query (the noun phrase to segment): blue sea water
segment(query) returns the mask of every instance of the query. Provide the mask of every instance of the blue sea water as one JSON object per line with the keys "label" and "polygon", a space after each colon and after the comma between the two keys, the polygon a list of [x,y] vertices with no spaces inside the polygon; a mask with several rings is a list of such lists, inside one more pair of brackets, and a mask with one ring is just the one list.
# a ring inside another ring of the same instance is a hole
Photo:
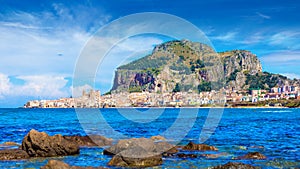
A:
{"label": "blue sea water", "polygon": [[[21,144],[23,138],[31,129],[35,129],[39,131],[44,131],[51,135],[57,134],[68,135],[78,135],[99,134],[116,139],[130,137],[150,137],[156,135],[163,135],[172,142],[178,141],[178,144],[184,145],[191,141],[197,143],[202,142],[199,140],[201,132],[210,132],[213,134],[203,143],[215,146],[220,150],[216,153],[222,153],[221,157],[208,159],[200,154],[215,153],[217,152],[192,152],[200,155],[197,158],[191,159],[181,159],[176,157],[164,158],[162,165],[154,168],[205,168],[226,163],[230,161],[241,162],[264,168],[300,168],[300,109],[273,109],[258,108],[222,109],[223,113],[220,122],[215,130],[209,127],[202,130],[210,109],[194,109],[190,108],[182,109],[171,108],[165,109],[134,109],[130,108],[124,109],[110,109],[81,109],[76,112],[75,109],[0,109],[0,144],[11,141]],[[27,160],[11,161],[0,161],[0,168],[38,168],[46,164],[49,159],[59,159],[71,165],[82,166],[104,166],[110,168],[106,164],[112,157],[103,155],[103,148],[90,148],[84,147],[80,149],[80,155],[72,156],[49,158],[35,158]],[[250,152],[255,152],[257,151],[269,157],[265,160],[234,160],[238,156],[244,155]],[[212,117],[212,123],[219,120],[217,117]],[[0,145],[0,149],[9,148]]]}

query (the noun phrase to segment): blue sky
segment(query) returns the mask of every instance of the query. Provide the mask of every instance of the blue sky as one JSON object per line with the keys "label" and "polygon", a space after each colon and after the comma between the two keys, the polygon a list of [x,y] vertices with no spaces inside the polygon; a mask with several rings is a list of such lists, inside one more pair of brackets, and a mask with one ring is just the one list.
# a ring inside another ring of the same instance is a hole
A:
{"label": "blue sky", "polygon": [[[236,0],[212,0],[202,1],[196,0],[190,1],[168,0],[123,0],[101,1],[97,0],[77,1],[58,0],[52,1],[22,1],[0,0],[0,89],[0,107],[16,107],[21,106],[29,99],[52,99],[62,97],[67,97],[71,95],[72,78],[75,64],[80,52],[88,40],[98,29],[114,20],[130,14],[141,12],[160,12],[172,14],[187,20],[202,30],[211,41],[217,51],[223,51],[235,49],[244,49],[252,51],[259,57],[263,65],[263,70],[275,73],[279,73],[292,77],[300,78],[300,21],[300,2],[295,0],[272,0],[254,0],[250,1]],[[167,38],[144,36],[139,36],[128,40],[122,44],[129,51],[142,47],[149,50],[156,44],[164,42]],[[96,79],[96,86],[104,93],[110,88],[113,71],[105,77]]]}

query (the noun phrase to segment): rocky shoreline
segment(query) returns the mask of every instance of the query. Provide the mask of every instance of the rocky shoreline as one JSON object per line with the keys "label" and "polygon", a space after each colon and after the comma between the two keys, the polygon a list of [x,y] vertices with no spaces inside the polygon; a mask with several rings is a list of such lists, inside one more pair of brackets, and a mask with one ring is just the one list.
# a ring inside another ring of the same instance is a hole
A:
{"label": "rocky shoreline", "polygon": [[[32,129],[24,138],[19,148],[13,149],[8,149],[0,150],[0,160],[4,161],[13,160],[26,160],[31,158],[52,157],[76,155],[80,154],[80,147],[104,147],[103,154],[111,157],[111,159],[106,166],[92,167],[87,167],[71,166],[61,161],[53,160],[49,160],[47,164],[40,169],[102,169],[109,166],[118,167],[133,167],[138,168],[158,166],[163,163],[163,159],[177,157],[177,158],[190,159],[197,158],[199,154],[194,153],[198,151],[205,152],[217,152],[214,154],[201,154],[202,157],[209,158],[218,158],[227,154],[223,152],[219,152],[218,148],[210,145],[198,144],[191,142],[184,146],[180,146],[169,144],[163,136],[154,136],[150,138],[135,138],[119,140],[116,144],[113,144],[113,140],[102,136],[65,136],[59,135],[50,136],[46,133],[37,131]],[[238,162],[229,162],[223,165],[209,167],[213,169],[251,169],[256,167]],[[262,160],[268,158],[259,152],[251,152],[249,153],[234,159],[239,160]],[[8,142],[4,145],[11,146],[16,146],[18,143]]]}

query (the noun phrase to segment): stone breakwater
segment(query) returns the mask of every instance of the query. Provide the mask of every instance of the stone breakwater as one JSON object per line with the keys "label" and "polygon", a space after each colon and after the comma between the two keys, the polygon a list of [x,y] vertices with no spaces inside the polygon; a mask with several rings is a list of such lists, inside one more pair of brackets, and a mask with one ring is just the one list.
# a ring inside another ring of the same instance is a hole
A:
{"label": "stone breakwater", "polygon": [[[202,157],[209,158],[218,158],[227,154],[223,152],[219,152],[218,148],[214,146],[202,144],[198,144],[191,142],[184,146],[173,145],[165,141],[166,139],[161,136],[154,136],[150,139],[146,138],[136,138],[120,140],[115,144],[113,145],[113,140],[102,136],[65,136],[59,135],[50,136],[46,133],[37,131],[33,129],[25,136],[20,147],[16,149],[10,149],[0,150],[0,160],[24,160],[32,158],[66,156],[80,154],[80,147],[108,147],[103,150],[103,154],[111,157],[111,160],[108,162],[107,167],[113,166],[114,167],[147,167],[158,166],[163,163],[163,159],[175,157],[189,159],[196,159],[200,154],[192,153],[197,151],[206,152],[209,154],[201,154]],[[96,168],[101,169],[107,166],[88,167],[71,166],[61,161],[53,160],[49,160],[47,164],[40,169],[84,169],[82,168],[91,169]],[[223,165],[209,167],[215,169],[239,168],[250,169],[255,168],[256,167],[238,162],[230,162]],[[268,158],[259,152],[249,152],[249,153],[234,159],[239,160],[262,160]],[[215,152],[214,154],[210,154],[209,152]],[[14,146],[17,144],[11,144]]]}

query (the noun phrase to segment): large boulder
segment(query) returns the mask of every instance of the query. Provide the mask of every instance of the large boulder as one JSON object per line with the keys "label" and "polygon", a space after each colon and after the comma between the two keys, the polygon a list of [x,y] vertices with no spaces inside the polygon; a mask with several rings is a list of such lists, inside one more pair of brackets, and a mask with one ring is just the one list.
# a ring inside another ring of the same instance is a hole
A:
{"label": "large boulder", "polygon": [[61,161],[55,160],[49,160],[47,164],[46,165],[41,167],[40,169],[106,169],[102,167],[83,167],[75,166],[71,166]]}
{"label": "large boulder", "polygon": [[108,165],[112,166],[129,167],[147,167],[161,165],[162,163],[162,155],[165,151],[166,152],[173,154],[173,153],[177,153],[178,151],[174,146],[170,144],[165,142],[161,142],[155,143],[152,139],[140,138],[134,138],[130,139],[120,140],[117,144],[110,147],[104,150],[104,154],[109,155],[114,155],[114,157],[109,161]]}
{"label": "large boulder", "polygon": [[29,156],[34,157],[44,157],[61,156],[79,154],[79,148],[78,144],[66,139],[61,135],[58,135],[50,136],[44,132],[39,132],[33,129],[24,137],[24,138],[22,142],[22,149],[27,152]]}
{"label": "large boulder", "polygon": [[171,156],[172,156],[179,151],[178,150],[176,147],[176,146],[173,145],[168,143],[169,142],[157,142],[159,143],[155,143],[155,152],[158,152],[156,153],[161,154],[166,157]]}
{"label": "large boulder", "polygon": [[29,156],[26,151],[19,149],[9,149],[7,150],[0,150],[0,160],[13,160],[28,159],[29,157]]}
{"label": "large boulder", "polygon": [[247,154],[246,155],[237,157],[237,159],[253,159],[262,160],[268,158],[266,156],[258,152],[251,152]]}
{"label": "large boulder", "polygon": [[108,164],[109,166],[128,167],[148,167],[160,165],[162,164],[162,155],[152,152],[150,152],[141,147],[137,146],[123,151],[116,155],[110,160]]}
{"label": "large boulder", "polygon": [[90,135],[92,136],[62,136],[67,140],[76,143],[80,146],[100,146],[100,147],[104,146],[108,146],[112,145],[112,139],[107,138],[102,136],[94,135]]}
{"label": "large boulder", "polygon": [[255,167],[248,164],[241,163],[229,162],[230,163],[226,163],[226,164],[214,167],[209,168],[211,169],[256,169]]}
{"label": "large boulder", "polygon": [[136,147],[140,147],[149,152],[154,152],[156,148],[156,146],[153,140],[145,138],[134,138],[130,139],[119,140],[117,144],[110,147],[104,150],[103,153],[106,155],[115,155],[125,150],[131,149]]}
{"label": "large boulder", "polygon": [[218,151],[218,149],[216,147],[203,144],[196,144],[192,142],[188,142],[190,143],[182,148],[184,150],[191,150],[206,151]]}

